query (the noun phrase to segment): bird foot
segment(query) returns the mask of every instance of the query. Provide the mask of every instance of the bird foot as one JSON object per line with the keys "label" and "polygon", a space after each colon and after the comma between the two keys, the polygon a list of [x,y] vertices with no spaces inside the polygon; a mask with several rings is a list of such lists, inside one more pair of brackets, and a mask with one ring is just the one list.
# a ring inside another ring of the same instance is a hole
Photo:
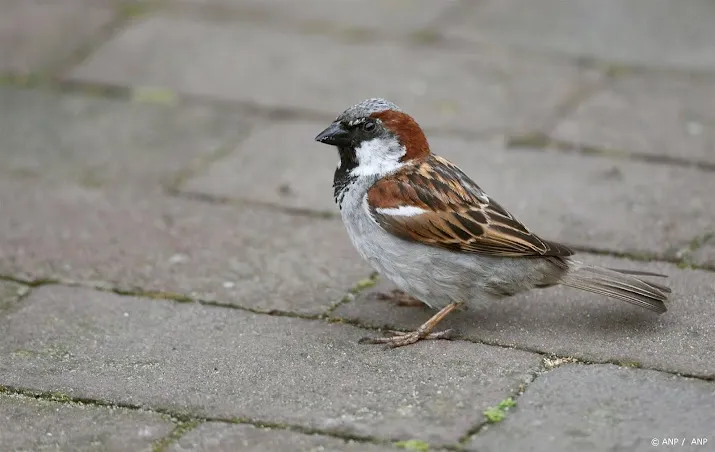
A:
{"label": "bird foot", "polygon": [[417,342],[421,340],[432,340],[443,339],[447,340],[451,339],[454,331],[452,329],[436,332],[429,332],[420,329],[411,332],[389,331],[385,333],[392,335],[387,337],[365,337],[359,340],[359,344],[385,344],[390,348],[394,348],[409,345]]}
{"label": "bird foot", "polygon": [[383,292],[374,294],[374,298],[380,300],[394,301],[397,306],[418,307],[426,306],[423,302],[409,295],[403,291],[398,289],[396,289],[386,293]]}

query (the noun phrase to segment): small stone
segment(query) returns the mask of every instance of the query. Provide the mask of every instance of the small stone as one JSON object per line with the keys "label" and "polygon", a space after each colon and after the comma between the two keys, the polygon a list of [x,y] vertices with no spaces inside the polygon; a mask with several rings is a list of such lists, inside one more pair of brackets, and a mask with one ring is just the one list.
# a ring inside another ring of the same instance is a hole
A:
{"label": "small stone", "polygon": [[289,196],[289,195],[293,194],[293,190],[289,184],[282,184],[278,187],[278,191],[279,195],[284,196]]}
{"label": "small stone", "polygon": [[702,124],[695,122],[688,122],[687,125],[687,129],[689,134],[693,136],[697,136],[701,134],[703,132],[703,128]]}
{"label": "small stone", "polygon": [[181,254],[175,254],[169,258],[169,263],[174,264],[179,264],[187,262],[189,260],[188,256]]}

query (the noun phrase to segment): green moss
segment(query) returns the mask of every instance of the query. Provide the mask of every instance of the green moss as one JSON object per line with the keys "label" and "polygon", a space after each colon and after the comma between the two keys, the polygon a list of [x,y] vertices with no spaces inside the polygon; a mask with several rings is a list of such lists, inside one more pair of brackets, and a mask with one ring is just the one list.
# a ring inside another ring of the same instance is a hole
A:
{"label": "green moss", "polygon": [[697,250],[710,241],[715,237],[715,232],[709,232],[701,236],[693,238],[688,244],[687,246],[680,250],[670,253],[681,259],[676,264],[676,266],[681,269],[694,269],[698,267],[692,259],[692,253]]}
{"label": "green moss", "polygon": [[628,157],[629,155],[628,153],[622,150],[610,148],[601,148],[585,147],[581,149],[585,153],[596,155],[602,155],[610,157]]}
{"label": "green moss", "polygon": [[627,66],[611,63],[606,66],[604,71],[607,76],[612,77],[618,77],[627,75],[633,73],[633,68]]}
{"label": "green moss", "polygon": [[0,85],[8,85],[29,88],[35,87],[49,83],[50,78],[47,74],[37,73],[31,73],[15,74],[9,73],[11,74],[0,74]]}
{"label": "green moss", "polygon": [[439,42],[442,38],[442,36],[438,30],[426,28],[428,29],[424,29],[418,30],[410,34],[410,40],[417,44],[433,44]]}
{"label": "green moss", "polygon": [[68,395],[60,392],[52,392],[45,398],[56,402],[67,403],[72,402],[72,398]]}
{"label": "green moss", "polygon": [[192,419],[191,421],[184,421],[178,422],[174,429],[165,437],[155,441],[152,445],[152,452],[163,452],[173,443],[179,440],[183,435],[197,427],[201,422]]}
{"label": "green moss", "polygon": [[507,138],[506,148],[524,148],[543,149],[547,147],[552,143],[548,136],[540,133],[533,133],[510,137]]}
{"label": "green moss", "polygon": [[697,238],[692,239],[689,245],[689,251],[695,251],[715,236],[715,233],[711,232],[699,237],[695,237]]}
{"label": "green moss", "polygon": [[508,398],[499,403],[498,407],[502,409],[506,409],[511,408],[516,406],[516,402],[510,397],[508,397]]}
{"label": "green moss", "polygon": [[353,288],[350,292],[356,293],[360,292],[368,288],[370,288],[376,285],[379,279],[379,275],[376,273],[372,273],[369,277],[359,281]]}
{"label": "green moss", "polygon": [[190,297],[180,294],[168,292],[147,292],[140,295],[150,298],[162,300],[172,300],[177,302],[190,303],[195,302]]}
{"label": "green moss", "polygon": [[484,415],[485,415],[489,423],[496,423],[500,422],[504,419],[505,415],[504,411],[500,410],[496,407],[491,407],[484,411]]}
{"label": "green moss", "polygon": [[88,170],[83,172],[80,176],[78,181],[81,186],[87,188],[93,189],[100,188],[104,185],[104,181],[92,170]]}
{"label": "green moss", "polygon": [[137,87],[133,89],[131,98],[132,102],[140,103],[164,105],[175,105],[178,101],[178,95],[173,90],[162,87],[152,87],[146,86],[144,87]]}
{"label": "green moss", "polygon": [[94,97],[118,99],[126,99],[129,95],[129,89],[125,87],[120,86],[102,85],[86,83],[73,83],[71,84],[63,84],[62,88],[70,91],[79,93],[87,96]]}
{"label": "green moss", "polygon": [[136,1],[134,2],[124,3],[119,9],[119,14],[122,18],[127,19],[135,19],[142,16],[147,14],[157,7],[156,6],[155,2],[149,1],[142,1],[140,2]]}
{"label": "green moss", "polygon": [[119,295],[142,297],[158,300],[170,300],[183,303],[192,303],[196,301],[185,295],[171,292],[134,290],[118,289],[108,289]]}
{"label": "green moss", "polygon": [[516,403],[510,396],[502,401],[495,407],[491,407],[484,411],[484,415],[489,423],[497,423],[502,421],[505,417],[507,411],[511,408],[516,406]]}
{"label": "green moss", "polygon": [[413,440],[400,441],[395,443],[396,447],[408,450],[416,451],[421,452],[425,452],[429,451],[429,444],[421,440],[411,439]]}

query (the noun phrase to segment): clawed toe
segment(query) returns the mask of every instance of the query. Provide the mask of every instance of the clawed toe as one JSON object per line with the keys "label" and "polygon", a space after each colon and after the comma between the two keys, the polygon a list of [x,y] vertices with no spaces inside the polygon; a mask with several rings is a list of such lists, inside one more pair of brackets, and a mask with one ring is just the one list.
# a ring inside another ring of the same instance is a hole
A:
{"label": "clawed toe", "polygon": [[434,340],[443,339],[448,340],[452,338],[453,329],[449,329],[443,331],[424,334],[419,331],[406,332],[394,331],[386,331],[386,334],[390,334],[390,336],[384,337],[364,337],[359,340],[359,344],[384,344],[391,348],[399,347],[412,344],[421,340]]}
{"label": "clawed toe", "polygon": [[377,338],[366,337],[359,340],[360,344],[385,344],[389,347],[393,348],[412,344],[420,340],[451,339],[453,331],[450,329],[438,332],[432,332],[433,328],[447,315],[462,304],[453,302],[443,308],[415,331],[409,332],[404,332],[390,331],[391,337],[375,337]]}
{"label": "clawed toe", "polygon": [[395,294],[396,291],[393,291],[389,293],[382,292],[374,293],[370,294],[370,298],[376,299],[379,300],[390,300],[394,298]]}
{"label": "clawed toe", "polygon": [[371,296],[378,300],[391,301],[400,306],[408,306],[413,307],[424,306],[423,302],[417,299],[398,289],[394,289],[388,293],[376,293]]}

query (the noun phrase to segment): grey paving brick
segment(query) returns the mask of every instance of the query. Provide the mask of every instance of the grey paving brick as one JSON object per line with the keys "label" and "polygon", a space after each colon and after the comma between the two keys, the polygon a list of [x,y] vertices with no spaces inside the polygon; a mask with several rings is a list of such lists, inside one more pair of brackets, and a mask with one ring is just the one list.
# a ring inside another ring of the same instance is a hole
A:
{"label": "grey paving brick", "polygon": [[0,71],[23,73],[43,71],[71,56],[74,51],[94,38],[102,27],[107,26],[113,18],[113,10],[99,1],[92,4],[88,2],[65,0],[59,1],[37,0],[3,0],[0,3],[3,13],[0,17]]}
{"label": "grey paving brick", "polygon": [[248,452],[282,452],[288,450],[299,452],[328,451],[368,452],[389,451],[397,452],[398,448],[344,440],[321,435],[309,435],[291,431],[266,428],[260,428],[249,425],[235,425],[211,422],[203,424],[183,437],[168,449],[172,452],[207,451],[220,452],[232,452],[238,450]]}
{"label": "grey paving brick", "polygon": [[[470,141],[430,135],[431,149],[456,163],[492,196],[542,237],[603,249],[644,251],[664,253],[687,246],[693,237],[703,234],[715,221],[715,178],[708,172],[691,169],[605,158],[570,155],[533,150],[507,150],[498,142]],[[312,142],[313,132],[322,130],[320,124],[285,124],[263,129],[241,145],[227,158],[215,163],[188,183],[185,188],[189,191],[235,198],[249,198],[283,205],[335,212],[331,184],[337,157],[335,150]],[[296,150],[289,145],[304,142],[304,148]]]}
{"label": "grey paving brick", "polygon": [[423,125],[465,129],[474,132],[498,128],[531,129],[540,127],[553,116],[555,108],[584,84],[593,82],[596,74],[573,66],[547,62],[525,54],[507,53],[494,49],[484,49],[461,52],[455,50],[407,48],[387,43],[374,44],[341,42],[334,37],[309,34],[292,34],[243,23],[208,23],[176,18],[153,17],[137,23],[117,36],[69,74],[72,79],[133,85],[159,85],[190,93],[240,101],[271,107],[308,109],[334,116],[349,106],[365,98],[379,96],[390,98],[418,117]]}
{"label": "grey paving brick", "polygon": [[57,182],[73,181],[88,188],[127,188],[143,190],[161,187],[169,182],[181,171],[227,147],[232,147],[249,131],[248,121],[238,114],[216,111],[200,106],[168,106],[109,100],[88,96],[0,87],[0,103],[4,108],[0,109],[0,151],[3,163],[0,174],[21,177],[29,180],[40,179]]}
{"label": "grey paving brick", "polygon": [[317,143],[312,139],[328,124],[319,122],[285,123],[281,122],[258,128],[228,156],[216,162],[186,182],[182,189],[189,192],[239,199],[250,199],[294,208],[339,213],[333,199],[332,179],[339,158],[334,148]]}
{"label": "grey paving brick", "polygon": [[30,291],[29,287],[24,285],[19,284],[12,282],[0,280],[0,315],[3,315],[4,311],[17,307],[17,304],[20,299]]}
{"label": "grey paving brick", "polygon": [[584,145],[706,162],[715,163],[715,105],[711,101],[715,96],[715,78],[646,74],[620,76],[586,100],[572,113],[558,124],[553,134],[556,138]]}
{"label": "grey paving brick", "polygon": [[346,28],[351,31],[363,30],[367,32],[374,29],[388,33],[401,33],[424,30],[432,25],[447,11],[459,3],[455,0],[437,2],[426,0],[343,0],[338,2],[327,0],[305,0],[299,3],[289,0],[274,0],[267,2],[260,0],[183,0],[183,3],[195,5],[229,7],[222,11],[226,14],[232,13],[253,19],[266,19],[272,21],[286,21],[298,24],[309,30],[333,30],[337,28]]}
{"label": "grey paving brick", "polygon": [[[513,345],[546,353],[575,357],[589,361],[611,361],[713,378],[715,374],[715,363],[712,358],[715,347],[714,331],[715,319],[715,278],[712,272],[681,270],[670,264],[633,262],[621,259],[578,254],[577,258],[588,263],[616,268],[626,268],[657,272],[668,275],[668,279],[660,281],[671,287],[673,294],[666,313],[659,316],[626,303],[575,289],[560,287],[536,290],[448,316],[440,328],[456,328],[464,338],[506,345]],[[357,320],[366,325],[408,328],[415,328],[428,319],[434,312],[426,308],[397,306],[394,302],[376,299],[374,293],[392,290],[395,286],[383,281],[376,287],[359,295],[356,300],[338,308],[333,315],[346,319]]]}
{"label": "grey paving brick", "polygon": [[0,327],[5,333],[0,341],[0,356],[7,365],[0,367],[0,380],[9,385],[20,385],[109,401],[145,405],[217,418],[247,418],[267,422],[291,424],[334,432],[388,439],[421,439],[434,444],[455,442],[482,418],[482,411],[515,390],[541,362],[539,355],[464,342],[431,341],[392,351],[356,343],[367,331],[346,325],[249,313],[245,311],[183,303],[127,297],[86,289],[49,286],[35,289],[20,309],[0,320]]}
{"label": "grey paving brick", "polygon": [[[678,447],[690,450],[710,450],[713,440],[712,427],[715,423],[715,384],[651,371],[622,368],[609,365],[565,365],[537,378],[518,401],[518,406],[511,410],[503,422],[487,428],[475,437],[466,450],[484,452],[504,450],[506,444],[510,450],[533,451],[653,451],[661,448],[672,449],[674,445],[663,442],[668,439],[679,439]],[[707,439],[706,444],[692,442],[698,439]]]}
{"label": "grey paving brick", "polygon": [[0,448],[4,451],[37,451],[42,450],[65,451],[152,451],[152,442],[169,434],[173,427],[172,423],[153,413],[79,404],[60,403],[29,397],[0,393]]}
{"label": "grey paving brick", "polygon": [[35,181],[0,179],[0,202],[3,212],[0,216],[0,236],[4,237],[0,251],[0,273],[33,279],[53,278],[108,281],[121,288],[164,291],[260,309],[272,309],[317,314],[342,298],[355,283],[369,274],[370,270],[351,247],[343,226],[339,221],[294,216],[270,210],[245,206],[222,206],[167,197],[147,195],[141,198],[106,193],[70,185],[43,185]]}
{"label": "grey paving brick", "polygon": [[485,2],[470,2],[471,8],[465,8],[456,22],[445,28],[446,34],[475,42],[488,42],[509,43],[534,49],[558,51],[577,56],[590,56],[619,62],[710,70],[715,69],[715,31],[711,25],[711,19],[715,13],[715,5],[707,0],[689,1],[686,8],[677,0],[607,0],[601,1],[579,0],[566,2],[559,0],[490,0]]}

